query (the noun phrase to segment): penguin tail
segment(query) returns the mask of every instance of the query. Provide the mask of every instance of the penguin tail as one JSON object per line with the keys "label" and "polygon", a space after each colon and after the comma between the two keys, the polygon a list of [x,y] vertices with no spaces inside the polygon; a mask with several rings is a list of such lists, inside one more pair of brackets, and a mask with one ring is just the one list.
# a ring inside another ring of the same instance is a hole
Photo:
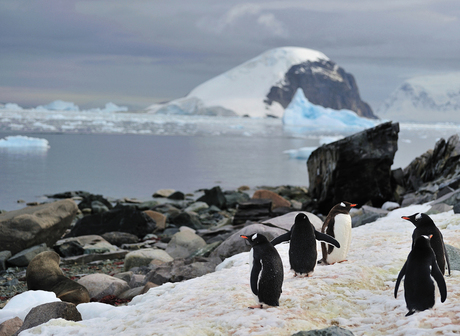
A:
{"label": "penguin tail", "polygon": [[413,309],[409,311],[405,316],[405,317],[413,315],[416,311]]}

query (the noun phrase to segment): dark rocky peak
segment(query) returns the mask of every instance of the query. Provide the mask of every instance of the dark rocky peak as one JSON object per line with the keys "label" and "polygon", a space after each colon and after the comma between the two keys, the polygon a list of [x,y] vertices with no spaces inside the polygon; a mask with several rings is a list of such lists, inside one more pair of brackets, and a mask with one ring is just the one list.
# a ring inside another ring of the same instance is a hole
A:
{"label": "dark rocky peak", "polygon": [[270,105],[274,102],[278,102],[285,108],[288,106],[298,88],[302,88],[306,97],[311,103],[336,110],[345,109],[351,110],[355,112],[360,116],[370,118],[377,119],[369,105],[361,100],[356,82],[353,76],[340,67],[335,63],[329,60],[320,60],[313,62],[309,61],[292,66],[285,75],[284,79],[271,88],[266,97],[265,102]]}

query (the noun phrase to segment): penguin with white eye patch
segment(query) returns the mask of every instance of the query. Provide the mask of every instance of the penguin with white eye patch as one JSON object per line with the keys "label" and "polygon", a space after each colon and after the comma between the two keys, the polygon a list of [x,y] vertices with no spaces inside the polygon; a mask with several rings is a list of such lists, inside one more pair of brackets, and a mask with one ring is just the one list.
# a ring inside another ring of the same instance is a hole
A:
{"label": "penguin with white eye patch", "polygon": [[337,247],[341,245],[332,237],[326,234],[316,231],[314,227],[311,223],[307,215],[303,213],[298,213],[295,218],[295,221],[290,231],[278,237],[271,241],[274,246],[282,242],[290,240],[289,253],[289,258],[291,269],[295,272],[294,276],[301,275],[311,276],[317,263],[317,251],[316,240],[324,241]]}
{"label": "penguin with white eye patch", "polygon": [[404,276],[404,292],[406,304],[409,311],[405,316],[409,316],[418,311],[422,311],[433,307],[435,303],[435,289],[433,281],[431,277],[433,277],[437,283],[441,297],[441,302],[445,302],[447,295],[447,290],[445,280],[438,266],[434,252],[430,244],[430,236],[422,235],[416,239],[409,255],[398,276],[394,291],[394,295],[396,299],[400,282]]}
{"label": "penguin with white eye patch", "polygon": [[331,245],[327,246],[323,243],[321,244],[322,254],[322,258],[319,263],[325,264],[327,265],[339,262],[346,261],[346,259],[351,241],[351,231],[352,227],[351,216],[349,215],[350,209],[358,204],[353,204],[349,202],[343,201],[332,208],[324,221],[321,232],[333,237],[340,243],[340,249]]}
{"label": "penguin with white eye patch", "polygon": [[430,244],[436,256],[436,259],[440,270],[443,275],[445,274],[446,264],[447,266],[449,275],[451,274],[450,269],[450,264],[444,242],[443,237],[441,232],[430,217],[424,213],[416,213],[410,216],[402,216],[402,219],[408,220],[416,226],[413,232],[412,237],[412,246],[414,245],[417,238],[423,235],[432,236],[430,240]]}
{"label": "penguin with white eye patch", "polygon": [[284,276],[283,266],[281,258],[278,252],[265,236],[261,234],[255,233],[254,235],[248,236],[241,235],[241,237],[247,240],[252,247],[251,251],[252,257],[252,265],[250,275],[250,283],[252,292],[257,296],[260,304],[249,308],[263,308],[263,304],[271,306],[279,306],[279,299],[281,295]]}

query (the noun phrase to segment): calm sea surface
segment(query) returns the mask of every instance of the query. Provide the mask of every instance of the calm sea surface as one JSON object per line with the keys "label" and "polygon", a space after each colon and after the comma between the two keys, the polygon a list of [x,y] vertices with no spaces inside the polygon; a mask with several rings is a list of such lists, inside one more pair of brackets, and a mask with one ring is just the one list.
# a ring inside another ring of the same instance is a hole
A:
{"label": "calm sea surface", "polygon": [[[29,134],[25,135],[49,140],[49,150],[26,150],[0,149],[0,209],[10,210],[22,208],[25,204],[18,204],[17,200],[21,199],[27,202],[44,200],[43,195],[67,191],[83,190],[109,197],[133,197],[147,200],[158,189],[168,188],[188,192],[219,185],[224,189],[233,189],[243,185],[253,187],[265,185],[273,186],[288,185],[308,186],[306,160],[291,159],[282,151],[311,146],[318,146],[320,140],[287,136],[268,137],[246,136],[177,136],[113,134]],[[412,159],[433,147],[439,137],[447,138],[457,132],[459,128],[419,127],[402,126],[399,136],[399,149],[396,155],[394,167],[405,167]],[[24,133],[0,133],[0,138]]]}

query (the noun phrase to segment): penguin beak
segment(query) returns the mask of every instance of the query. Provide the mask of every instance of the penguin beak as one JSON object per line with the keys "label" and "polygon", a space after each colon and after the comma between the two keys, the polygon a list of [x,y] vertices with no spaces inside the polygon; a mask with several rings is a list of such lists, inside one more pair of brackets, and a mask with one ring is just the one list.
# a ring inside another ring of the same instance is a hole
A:
{"label": "penguin beak", "polygon": [[356,204],[351,204],[350,207],[356,207],[358,205]]}
{"label": "penguin beak", "polygon": [[243,235],[240,235],[241,238],[248,239],[248,237]]}
{"label": "penguin beak", "polygon": [[406,220],[410,220],[410,218],[406,216],[402,216],[401,218]]}

